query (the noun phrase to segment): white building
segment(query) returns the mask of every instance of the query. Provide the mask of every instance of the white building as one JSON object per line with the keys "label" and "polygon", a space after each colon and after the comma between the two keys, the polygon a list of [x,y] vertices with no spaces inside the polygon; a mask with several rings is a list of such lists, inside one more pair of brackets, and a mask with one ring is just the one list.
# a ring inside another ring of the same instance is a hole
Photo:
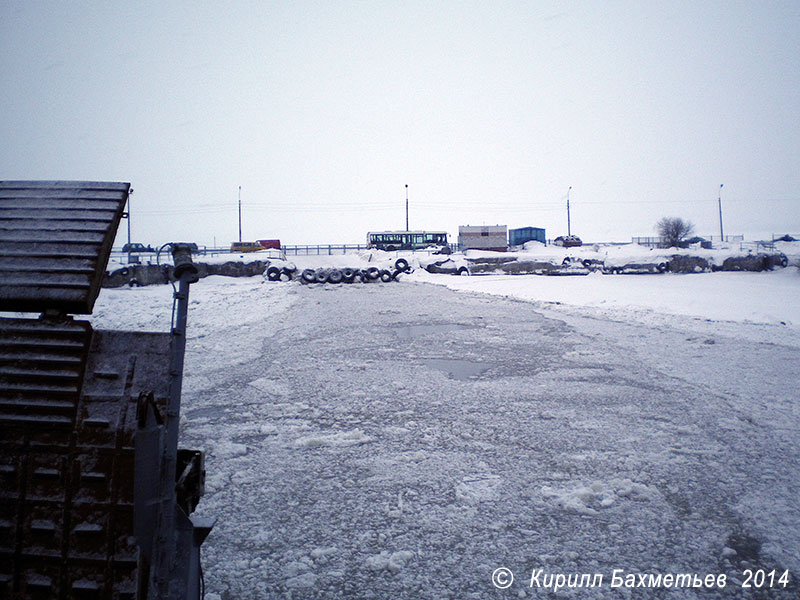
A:
{"label": "white building", "polygon": [[458,240],[459,250],[475,249],[497,251],[507,251],[507,225],[483,226],[459,226],[459,233]]}

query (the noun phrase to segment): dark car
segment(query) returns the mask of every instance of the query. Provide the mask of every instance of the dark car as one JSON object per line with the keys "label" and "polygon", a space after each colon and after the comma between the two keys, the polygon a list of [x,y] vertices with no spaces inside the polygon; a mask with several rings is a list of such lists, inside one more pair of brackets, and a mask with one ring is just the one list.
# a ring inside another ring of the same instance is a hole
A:
{"label": "dark car", "polygon": [[567,236],[559,236],[553,240],[553,244],[558,246],[569,247],[578,247],[582,246],[582,240],[578,236],[574,235],[569,235]]}
{"label": "dark car", "polygon": [[125,244],[122,249],[122,252],[130,253],[145,252],[156,252],[151,246],[146,246],[140,243],[131,243],[129,244]]}

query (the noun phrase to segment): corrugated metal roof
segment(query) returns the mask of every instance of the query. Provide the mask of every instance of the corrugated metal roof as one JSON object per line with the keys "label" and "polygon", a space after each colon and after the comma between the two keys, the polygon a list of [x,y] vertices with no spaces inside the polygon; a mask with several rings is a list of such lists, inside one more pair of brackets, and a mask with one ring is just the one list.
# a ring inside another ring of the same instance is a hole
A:
{"label": "corrugated metal roof", "polygon": [[55,309],[70,313],[91,314],[105,270],[111,248],[130,190],[130,183],[59,181],[0,181],[0,310],[34,312]]}

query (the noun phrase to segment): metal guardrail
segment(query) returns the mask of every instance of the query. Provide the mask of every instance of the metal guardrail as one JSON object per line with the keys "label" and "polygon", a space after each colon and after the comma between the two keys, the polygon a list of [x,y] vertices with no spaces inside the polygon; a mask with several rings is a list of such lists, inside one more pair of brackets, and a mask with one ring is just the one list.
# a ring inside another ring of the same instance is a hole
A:
{"label": "metal guardrail", "polygon": [[[635,236],[630,239],[632,243],[650,247],[650,248],[663,247],[665,241],[663,237],[657,236]],[[744,235],[727,235],[722,237],[710,235],[708,236],[698,236],[709,242],[740,243],[744,241]]]}
{"label": "metal guardrail", "polygon": [[[311,244],[307,245],[285,245],[280,248],[286,256],[325,255],[340,255],[367,249],[367,244]],[[201,256],[206,255],[237,254],[243,254],[240,252],[232,252],[229,247],[216,247],[200,246],[195,254]],[[132,254],[133,257],[138,257],[146,261],[155,259],[156,251],[151,252],[137,252]],[[119,248],[114,248],[111,252],[112,256],[118,257],[128,255]],[[451,251],[457,251],[457,244],[450,244]],[[255,257],[259,253],[253,253]],[[166,257],[168,261],[170,257]]]}

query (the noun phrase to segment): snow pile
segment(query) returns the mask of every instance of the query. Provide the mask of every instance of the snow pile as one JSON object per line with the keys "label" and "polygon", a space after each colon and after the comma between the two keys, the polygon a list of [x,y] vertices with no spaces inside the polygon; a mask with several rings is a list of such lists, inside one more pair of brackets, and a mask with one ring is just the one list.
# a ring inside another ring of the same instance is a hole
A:
{"label": "snow pile", "polygon": [[617,504],[620,500],[643,501],[651,500],[660,496],[657,490],[628,479],[613,479],[606,483],[597,481],[588,486],[582,485],[569,489],[556,489],[546,486],[542,488],[541,493],[543,498],[561,509],[586,515],[594,515]]}
{"label": "snow pile", "polygon": [[383,550],[381,553],[368,557],[365,563],[368,568],[374,571],[388,570],[394,574],[402,570],[410,560],[414,558],[414,553],[410,551],[399,551],[392,553]]}
{"label": "snow pile", "polygon": [[463,504],[473,505],[496,498],[498,489],[500,482],[500,476],[492,474],[480,474],[468,477],[456,486],[455,492],[456,500]]}
{"label": "snow pile", "polygon": [[311,448],[323,446],[332,447],[344,447],[358,445],[371,442],[374,439],[365,435],[359,428],[348,432],[338,432],[333,434],[323,435],[315,435],[298,438],[294,443],[294,448]]}

